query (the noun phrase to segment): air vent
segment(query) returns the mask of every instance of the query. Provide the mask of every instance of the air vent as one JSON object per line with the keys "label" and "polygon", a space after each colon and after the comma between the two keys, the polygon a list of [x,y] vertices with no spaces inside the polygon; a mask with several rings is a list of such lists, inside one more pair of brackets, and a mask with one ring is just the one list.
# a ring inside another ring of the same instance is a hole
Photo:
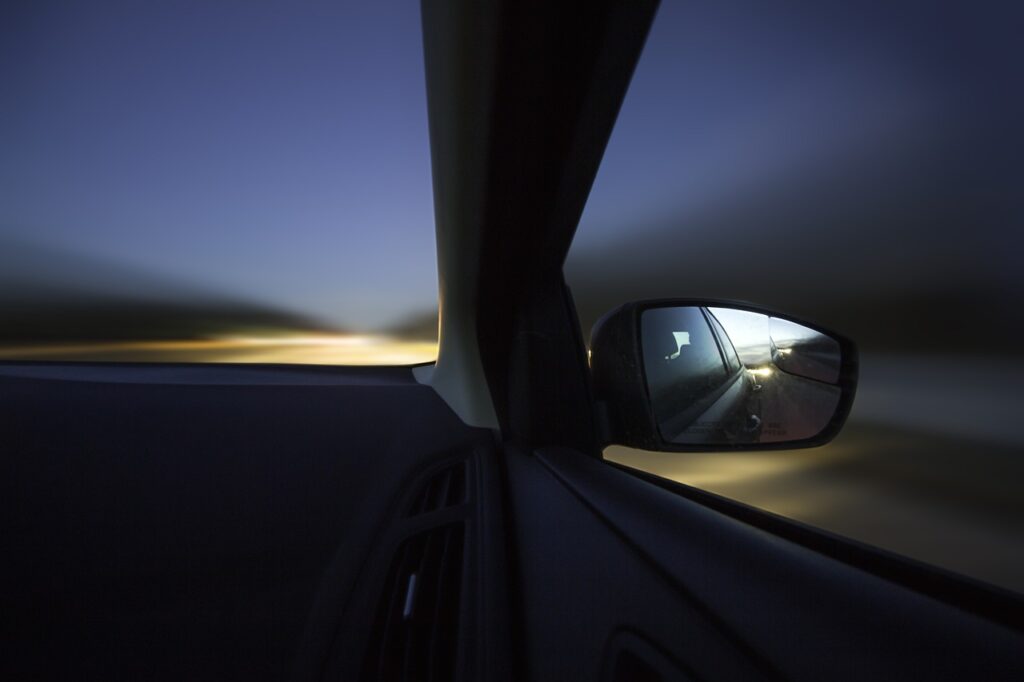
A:
{"label": "air vent", "polygon": [[423,488],[410,506],[407,515],[413,516],[434,511],[463,503],[466,495],[466,470],[467,462],[463,460],[442,470],[434,475]]}
{"label": "air vent", "polygon": [[464,538],[464,525],[460,523],[432,528],[408,539],[399,547],[388,574],[377,611],[361,675],[361,681],[448,682],[454,677],[458,638],[458,621],[462,581]]}

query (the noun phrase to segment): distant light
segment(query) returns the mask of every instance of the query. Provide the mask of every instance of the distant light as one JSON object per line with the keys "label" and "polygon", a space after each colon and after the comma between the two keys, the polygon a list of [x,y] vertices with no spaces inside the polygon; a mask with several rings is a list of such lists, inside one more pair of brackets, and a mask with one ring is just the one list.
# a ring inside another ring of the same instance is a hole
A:
{"label": "distant light", "polygon": [[300,364],[347,365],[407,365],[436,361],[439,344],[435,341],[410,340],[385,336],[313,333],[263,335],[246,334],[228,335],[217,338],[184,340],[178,339],[56,344],[38,344],[30,346],[10,347],[0,346],[0,360],[10,359],[27,360],[40,359],[59,360],[162,362],[291,363]]}
{"label": "distant light", "polygon": [[762,377],[768,377],[772,375],[774,371],[771,367],[760,367],[762,368],[749,369],[747,370],[750,374]]}
{"label": "distant light", "polygon": [[777,349],[777,353],[783,355],[789,355],[792,351],[792,349]]}

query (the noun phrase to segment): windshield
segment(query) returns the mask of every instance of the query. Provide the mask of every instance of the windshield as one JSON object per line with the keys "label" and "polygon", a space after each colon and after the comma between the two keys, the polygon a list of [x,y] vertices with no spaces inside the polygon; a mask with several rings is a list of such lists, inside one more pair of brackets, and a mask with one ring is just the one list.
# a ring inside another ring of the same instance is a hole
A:
{"label": "windshield", "polygon": [[289,362],[337,364],[407,364],[436,358],[437,294],[430,165],[419,12],[415,3],[343,3],[296,6],[291,3],[36,3],[0,9],[0,81],[6,105],[0,109],[0,324],[0,359]]}

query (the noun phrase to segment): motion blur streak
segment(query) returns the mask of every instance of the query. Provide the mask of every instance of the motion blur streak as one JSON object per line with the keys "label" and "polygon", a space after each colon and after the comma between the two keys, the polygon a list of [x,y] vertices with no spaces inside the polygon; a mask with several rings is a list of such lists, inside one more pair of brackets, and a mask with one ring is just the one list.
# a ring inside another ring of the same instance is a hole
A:
{"label": "motion blur streak", "polygon": [[[1016,483],[1024,472],[1018,449],[981,444],[967,440],[934,437],[929,434],[890,427],[852,423],[832,444],[818,449],[736,453],[687,453],[685,457],[613,446],[604,451],[608,459],[707,490],[744,503],[895,552],[1018,591],[1024,591],[1024,548],[1018,539],[1024,535],[1024,507]],[[963,465],[968,458],[976,469]]]}
{"label": "motion blur streak", "polygon": [[846,428],[832,444],[816,449],[737,453],[655,453],[614,446],[604,452],[609,459],[712,492],[926,562],[1024,592],[1024,502],[1018,485],[1024,476],[1024,430],[1019,429],[1019,387],[1024,381],[1024,370],[991,358],[963,356],[867,355],[861,359],[861,388]]}
{"label": "motion blur streak", "polygon": [[53,359],[85,361],[188,362],[286,363],[352,365],[403,365],[431,362],[437,358],[437,342],[398,339],[386,336],[317,334],[308,335],[243,336],[196,340],[133,341],[108,343],[44,344],[39,345],[0,347],[0,359],[27,360]]}

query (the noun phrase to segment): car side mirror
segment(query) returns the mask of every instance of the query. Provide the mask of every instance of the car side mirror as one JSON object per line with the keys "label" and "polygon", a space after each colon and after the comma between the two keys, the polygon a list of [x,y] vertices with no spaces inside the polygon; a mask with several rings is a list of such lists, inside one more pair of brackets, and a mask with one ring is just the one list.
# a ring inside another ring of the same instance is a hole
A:
{"label": "car side mirror", "polygon": [[854,399],[857,377],[857,353],[854,344],[842,336],[807,323],[747,305],[694,300],[659,300],[629,303],[604,316],[593,328],[591,339],[591,366],[595,395],[605,428],[605,443],[662,451],[699,451],[812,447],[829,442],[842,428]]}

